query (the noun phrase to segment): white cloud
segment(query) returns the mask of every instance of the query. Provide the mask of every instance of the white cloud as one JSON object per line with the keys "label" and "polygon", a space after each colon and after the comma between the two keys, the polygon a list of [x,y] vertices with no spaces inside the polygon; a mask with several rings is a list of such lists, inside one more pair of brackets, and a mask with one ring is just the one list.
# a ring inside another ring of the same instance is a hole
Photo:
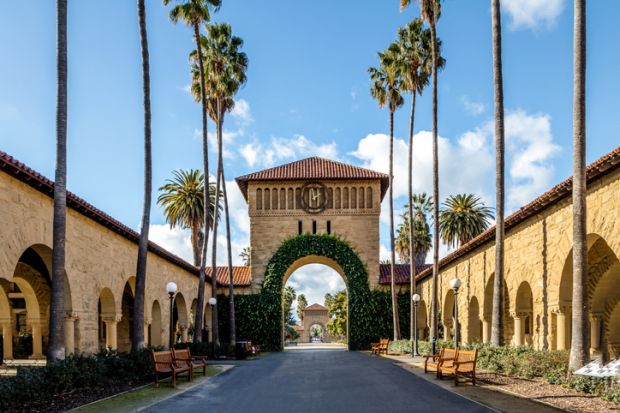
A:
{"label": "white cloud", "polygon": [[461,101],[466,111],[471,115],[478,116],[486,111],[486,105],[481,102],[472,101],[468,96],[462,96]]}
{"label": "white cloud", "polygon": [[537,29],[543,26],[549,28],[553,26],[556,20],[563,10],[565,4],[565,0],[503,0],[501,7],[510,15],[510,29],[515,30],[521,28]]}
{"label": "white cloud", "polygon": [[240,147],[239,152],[243,157],[249,167],[261,166],[264,167],[269,167],[281,162],[312,156],[319,156],[331,159],[337,158],[337,144],[334,142],[326,144],[318,144],[311,141],[302,135],[296,135],[292,138],[280,138],[276,137],[272,138],[269,143],[265,145],[257,140]]}
{"label": "white cloud", "polygon": [[231,112],[231,116],[238,120],[241,124],[250,124],[253,120],[253,116],[252,116],[249,103],[244,99],[235,100],[235,106]]}
{"label": "white cloud", "polygon": [[177,228],[172,228],[167,224],[152,224],[149,228],[149,240],[155,243],[176,255],[193,264],[193,256],[190,233],[188,230],[184,230]]}

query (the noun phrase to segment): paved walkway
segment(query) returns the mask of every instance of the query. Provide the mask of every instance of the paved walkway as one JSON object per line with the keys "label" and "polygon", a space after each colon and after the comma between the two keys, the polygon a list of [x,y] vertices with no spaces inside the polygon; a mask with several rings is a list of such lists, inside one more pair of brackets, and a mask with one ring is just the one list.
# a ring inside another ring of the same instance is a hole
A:
{"label": "paved walkway", "polygon": [[194,412],[198,411],[219,412],[313,412],[443,412],[448,413],[491,412],[491,410],[418,377],[393,364],[391,360],[375,357],[362,353],[330,349],[309,349],[276,353],[251,361],[244,362],[227,372],[182,394],[166,400],[150,408],[148,412]]}

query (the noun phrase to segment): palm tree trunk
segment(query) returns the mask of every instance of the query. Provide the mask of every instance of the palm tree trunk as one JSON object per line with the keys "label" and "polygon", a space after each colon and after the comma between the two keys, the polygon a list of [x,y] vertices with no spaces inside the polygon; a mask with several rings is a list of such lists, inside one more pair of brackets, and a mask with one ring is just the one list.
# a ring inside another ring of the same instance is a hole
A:
{"label": "palm tree trunk", "polygon": [[138,11],[142,58],[143,96],[144,112],[144,187],[144,201],[137,261],[134,305],[133,312],[133,325],[131,341],[132,351],[136,351],[144,347],[145,338],[144,333],[145,315],[144,317],[146,276],[148,249],[148,236],[149,232],[152,185],[151,129],[150,85],[149,57],[146,24],[146,16],[144,0],[138,0]]}
{"label": "palm tree trunk", "polygon": [[[218,156],[217,169],[215,205],[213,228],[212,248],[211,255],[212,293],[215,297],[217,293],[217,236],[219,216],[219,206],[221,183],[222,171],[223,165],[221,145],[222,135],[221,110],[221,99],[218,97],[217,104],[217,132]],[[216,347],[220,346],[217,310],[217,305],[213,306],[212,317],[212,323],[213,341]]]}
{"label": "palm tree trunk", "polygon": [[572,331],[569,367],[573,371],[586,364],[589,358],[588,350],[589,346],[588,300],[586,226],[586,207],[585,144],[586,140],[585,117],[586,44],[586,7],[585,0],[574,0],[574,92],[573,103],[574,107],[573,118],[573,201],[573,284]]}
{"label": "palm tree trunk", "polygon": [[201,228],[202,222],[197,225],[192,223],[191,232],[191,240],[193,255],[193,262],[196,267],[200,266],[200,261],[202,245],[200,239],[201,241]]}
{"label": "palm tree trunk", "polygon": [[390,109],[390,143],[389,166],[389,192],[390,214],[390,239],[391,257],[390,261],[391,285],[392,310],[393,314],[393,334],[394,340],[400,339],[400,330],[397,298],[396,293],[394,272],[395,254],[394,220],[393,203],[393,140],[394,118],[394,111]]}
{"label": "palm tree trunk", "polygon": [[[202,49],[200,42],[199,26],[197,22],[194,25],[194,34],[198,56],[198,60],[201,88],[202,133],[204,187],[203,191],[204,213],[204,222],[203,227],[204,233],[200,263],[197,302],[194,321],[194,330],[193,341],[197,343],[202,341],[203,314],[205,293],[205,279],[207,247],[208,243],[210,223],[209,192],[209,170],[207,120],[207,105],[204,67]],[[214,322],[212,328],[213,336],[217,335],[217,322]],[[217,319],[217,313],[215,308],[212,314],[212,321]],[[216,207],[215,211],[217,211],[217,199],[216,202]]]}
{"label": "palm tree trunk", "polygon": [[438,329],[437,300],[439,260],[439,183],[438,156],[438,141],[437,108],[438,104],[437,87],[437,44],[435,23],[430,24],[432,41],[433,79],[432,85],[433,93],[432,105],[433,127],[432,135],[433,139],[432,145],[433,157],[433,221],[434,226],[433,233],[433,276],[431,306],[431,329],[432,349],[433,353],[436,351],[435,344]]}
{"label": "palm tree trunk", "polygon": [[[416,92],[415,89],[412,93],[412,98],[410,118],[409,139],[408,168],[408,206],[409,228],[409,253],[410,275],[410,295],[416,294],[416,282],[415,278],[416,274],[415,243],[413,205],[412,201],[413,195],[413,148],[414,126],[414,121],[416,98]],[[415,335],[414,326],[414,303],[410,298],[409,302],[410,306],[410,339],[413,340]]]}
{"label": "palm tree trunk", "polygon": [[221,176],[226,223],[227,252],[228,268],[228,279],[229,283],[228,287],[229,293],[229,315],[230,337],[230,342],[231,346],[234,346],[236,341],[236,326],[235,319],[234,296],[234,289],[233,272],[232,261],[231,238],[230,226],[229,211],[225,177],[223,165],[222,167]]}
{"label": "palm tree trunk", "polygon": [[496,160],[496,229],[495,268],[493,295],[492,318],[491,345],[500,346],[503,342],[503,304],[504,256],[504,156],[505,152],[504,141],[504,121],[502,56],[500,0],[492,0],[493,65],[494,79],[495,132]]}
{"label": "palm tree trunk", "polygon": [[65,250],[66,218],[66,186],[67,164],[66,152],[67,132],[67,0],[57,0],[57,106],[56,121],[57,147],[54,192],[53,221],[53,240],[51,294],[48,352],[47,356],[50,361],[61,360],[65,358],[64,331],[63,315],[64,309]]}

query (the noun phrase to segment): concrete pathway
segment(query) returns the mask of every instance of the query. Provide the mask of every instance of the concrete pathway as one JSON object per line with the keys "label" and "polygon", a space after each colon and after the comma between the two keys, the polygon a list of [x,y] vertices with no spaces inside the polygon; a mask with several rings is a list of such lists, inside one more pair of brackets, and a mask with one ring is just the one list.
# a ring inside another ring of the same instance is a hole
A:
{"label": "concrete pathway", "polygon": [[242,362],[235,368],[184,393],[166,400],[149,408],[148,412],[193,412],[197,411],[220,412],[322,412],[456,412],[460,413],[479,412],[492,412],[492,410],[416,376],[395,365],[392,360],[370,356],[366,354],[335,349],[308,349],[276,353],[251,361]]}

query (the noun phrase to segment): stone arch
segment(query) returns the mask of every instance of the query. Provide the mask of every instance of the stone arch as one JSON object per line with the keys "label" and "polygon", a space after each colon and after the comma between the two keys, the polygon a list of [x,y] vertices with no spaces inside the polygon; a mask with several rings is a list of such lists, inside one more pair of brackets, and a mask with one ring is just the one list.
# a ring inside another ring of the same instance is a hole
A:
{"label": "stone arch", "polygon": [[[484,292],[483,314],[482,337],[484,343],[489,343],[491,339],[493,304],[494,278],[494,273],[492,273],[487,281]],[[505,277],[503,285],[504,291],[502,296],[503,300],[503,333],[504,343],[510,343],[513,335],[513,321],[510,312],[510,298]]]}
{"label": "stone arch", "polygon": [[526,344],[530,345],[532,344],[533,322],[533,296],[531,287],[527,281],[523,281],[518,287],[515,299],[515,311],[513,316],[514,322],[514,344],[518,346]]}
{"label": "stone arch", "polygon": [[121,303],[120,320],[117,325],[117,347],[119,351],[129,351],[131,348],[131,339],[133,328],[133,320],[134,292],[129,279],[125,284],[121,299]]}
{"label": "stone arch", "polygon": [[445,295],[442,310],[442,319],[444,328],[443,335],[443,339],[453,339],[455,331],[454,330],[455,325],[454,320],[454,308],[455,303],[454,298],[454,293],[452,289],[448,289]]}
{"label": "stone arch", "polygon": [[174,338],[175,342],[187,342],[188,339],[189,317],[186,301],[183,294],[179,291],[175,296],[174,300],[173,311],[173,318]]}
{"label": "stone arch", "polygon": [[418,330],[418,339],[426,339],[429,335],[427,311],[427,306],[423,299],[419,301],[418,308],[417,324]]}
{"label": "stone arch", "polygon": [[108,348],[117,349],[117,325],[118,317],[116,308],[116,301],[113,293],[111,289],[105,287],[100,292],[98,298],[98,344],[99,348]]}
{"label": "stone arch", "polygon": [[158,300],[154,300],[151,308],[151,322],[150,327],[149,342],[150,346],[157,347],[162,345],[162,319],[161,308]]}
{"label": "stone arch", "polygon": [[316,320],[308,324],[310,325],[309,326],[308,337],[311,342],[312,342],[312,327],[317,326],[321,327],[321,333],[320,337],[321,341],[325,341],[326,336],[328,336],[328,334],[327,329],[325,324],[319,321]]}
{"label": "stone arch", "polygon": [[349,333],[348,337],[349,349],[356,350],[368,348],[370,342],[379,338],[373,336],[371,322],[373,309],[368,305],[371,301],[368,283],[368,272],[355,251],[344,241],[332,235],[322,234],[303,234],[288,239],[282,242],[268,263],[261,293],[261,300],[267,331],[262,332],[262,344],[267,348],[278,350],[283,348],[280,320],[283,286],[294,270],[308,263],[322,263],[329,266],[338,272],[344,279],[348,294]]}
{"label": "stone arch", "polygon": [[477,297],[472,296],[469,303],[468,310],[468,321],[467,342],[469,343],[482,342],[482,322],[480,318],[480,308],[479,303]]}

